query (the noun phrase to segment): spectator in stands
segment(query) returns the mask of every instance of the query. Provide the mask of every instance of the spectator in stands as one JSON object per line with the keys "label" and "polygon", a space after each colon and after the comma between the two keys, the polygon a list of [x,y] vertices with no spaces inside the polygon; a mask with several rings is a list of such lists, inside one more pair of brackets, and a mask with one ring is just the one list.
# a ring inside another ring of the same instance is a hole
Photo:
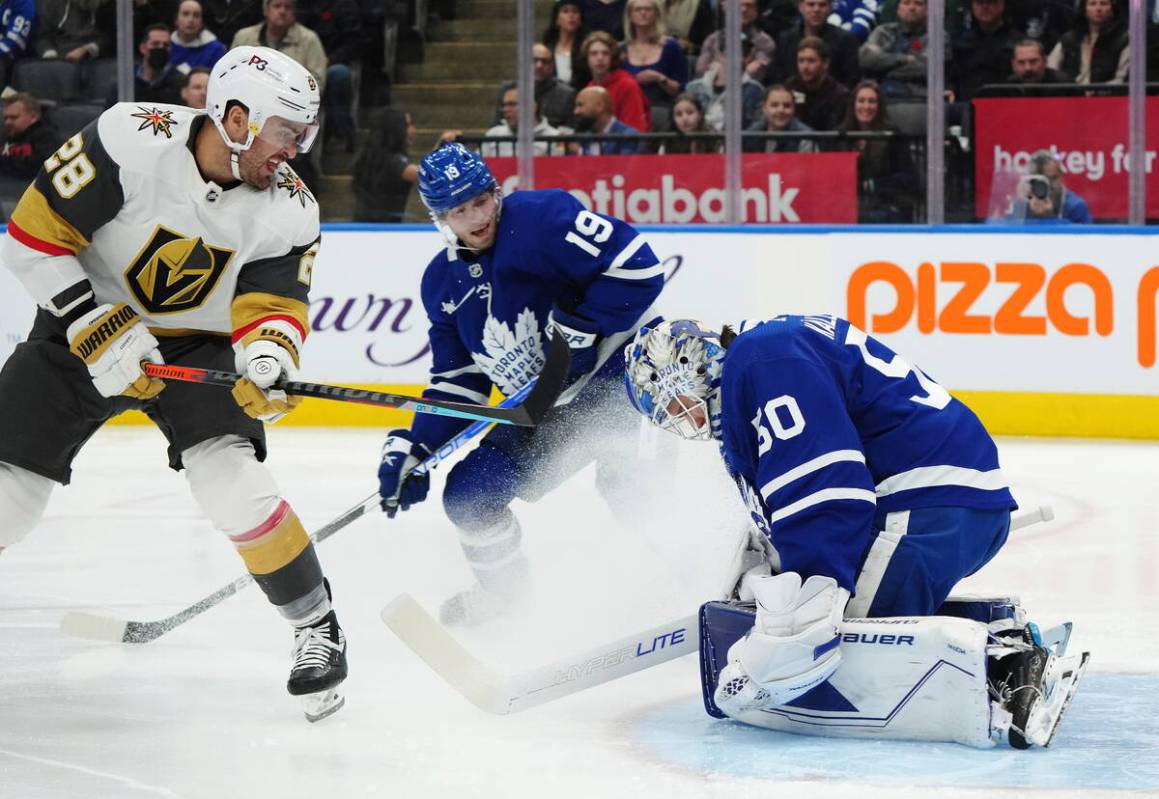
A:
{"label": "spectator in stands", "polygon": [[1024,38],[1008,21],[1005,14],[1005,0],[971,0],[971,26],[952,42],[952,66],[951,71],[954,98],[961,103],[970,100],[981,86],[986,84],[1003,83],[1010,74],[1014,43]]}
{"label": "spectator in stands", "polygon": [[796,106],[796,115],[799,120],[814,130],[829,131],[836,129],[845,114],[849,93],[843,84],[837,82],[829,73],[829,53],[824,41],[816,37],[806,37],[797,44],[797,75],[784,84],[793,93]]}
{"label": "spectator in stands", "polygon": [[[533,79],[536,103],[548,124],[554,127],[571,126],[576,90],[554,75],[555,63],[550,50],[545,44],[535,43],[532,48]],[[507,91],[516,86],[516,81],[508,80],[501,84],[496,101],[494,124],[500,124],[506,116],[502,105]]]}
{"label": "spectator in stands", "polygon": [[783,82],[797,75],[798,47],[801,40],[807,37],[819,38],[825,43],[829,56],[829,74],[838,82],[848,87],[855,85],[861,77],[858,59],[859,41],[851,34],[827,21],[832,11],[831,0],[798,0],[800,18],[794,26],[780,35],[776,42],[773,70],[773,78]]}
{"label": "spectator in stands", "polygon": [[704,41],[714,28],[714,15],[709,0],[665,0],[663,6],[665,23],[668,33],[676,38],[688,54],[698,53]]}
{"label": "spectator in stands", "polygon": [[[606,89],[600,86],[590,86],[581,90],[577,95],[574,113],[577,123],[577,132],[599,134],[619,134],[623,135],[640,134],[640,130],[629,125],[617,118],[613,111],[612,97]],[[641,142],[629,140],[596,140],[570,144],[568,148],[570,153],[580,153],[586,155],[618,155],[635,154],[641,151]]]}
{"label": "spectator in stands", "polygon": [[688,134],[703,134],[714,133],[706,121],[703,107],[696,96],[685,91],[676,97],[673,106],[668,132],[679,134],[678,138],[663,141],[659,149],[659,154],[713,154],[722,152],[723,144],[719,137],[707,138],[693,138]]}
{"label": "spectator in stands", "polygon": [[1125,82],[1129,66],[1128,32],[1125,19],[1121,18],[1114,0],[1080,0],[1083,10],[1076,18],[1072,29],[1063,35],[1048,57],[1047,64],[1050,68],[1059,70],[1075,84],[1112,83],[1120,84]]}
{"label": "spectator in stands", "polygon": [[10,84],[12,68],[15,61],[25,56],[29,48],[33,27],[36,23],[37,13],[35,0],[0,0],[0,91]]}
{"label": "spectator in stands", "polygon": [[214,32],[224,44],[230,47],[235,46],[233,42],[238,31],[244,28],[261,24],[263,17],[263,6],[260,0],[201,0],[203,9],[203,19],[205,26]]}
{"label": "spectator in stands", "polygon": [[1093,219],[1087,203],[1082,197],[1067,189],[1063,183],[1061,165],[1050,151],[1040,150],[1033,154],[1027,168],[1027,176],[1020,183],[1019,195],[1014,199],[1005,220],[1041,224],[1060,223],[1091,224]]}
{"label": "spectator in stands", "polygon": [[[724,129],[725,121],[725,91],[728,76],[723,61],[717,61],[702,77],[688,83],[686,90],[697,98],[704,109],[707,123],[713,130],[720,131]],[[759,120],[763,86],[749,75],[747,67],[754,57],[752,42],[746,33],[741,33],[742,55],[742,80],[741,95],[742,99],[741,128],[747,128]]]}
{"label": "spectator in stands", "polygon": [[327,61],[325,84],[322,100],[325,124],[324,133],[327,140],[335,139],[344,141],[348,152],[353,152],[355,128],[353,113],[353,66],[361,60],[364,39],[361,12],[355,0],[297,0],[296,18],[299,23],[316,34],[322,44]]}
{"label": "spectator in stands", "polygon": [[[512,137],[517,135],[518,129],[519,111],[518,88],[512,87],[505,91],[502,100],[503,121],[487,130],[484,135],[488,137]],[[516,143],[512,141],[482,142],[478,151],[484,158],[512,156],[516,155]],[[560,135],[559,130],[552,126],[542,117],[537,103],[534,108],[535,125],[533,131],[534,137]],[[536,156],[546,155],[550,152],[561,154],[562,149],[558,144],[541,141],[533,141],[533,151]]]}
{"label": "spectator in stands", "polygon": [[9,97],[4,103],[4,140],[0,152],[0,176],[18,180],[23,188],[36,175],[42,163],[60,147],[64,139],[50,122],[43,119],[41,103],[33,96],[23,93],[16,93]]}
{"label": "spectator in stands", "polygon": [[[793,93],[782,84],[775,84],[765,90],[761,108],[764,117],[745,130],[753,133],[782,132],[812,133],[813,129],[796,118],[796,105]],[[744,152],[767,153],[811,153],[820,151],[816,141],[809,138],[766,138],[755,136],[745,136],[743,146]]]}
{"label": "spectator in stands", "polygon": [[[185,76],[170,62],[171,34],[168,24],[155,23],[145,28],[138,45],[139,60],[134,73],[134,101],[142,103],[158,103],[181,104],[181,89],[185,82]],[[117,87],[115,82],[109,89],[105,104],[110,107],[117,102]]]}
{"label": "spectator in stands", "polygon": [[210,71],[209,67],[193,67],[185,77],[185,83],[180,92],[182,104],[192,108],[199,109],[206,107],[207,88]]}
{"label": "spectator in stands", "polygon": [[1047,59],[1041,42],[1027,38],[1017,42],[1014,47],[1011,65],[1012,73],[1007,79],[1007,83],[1024,84],[1063,84],[1071,82],[1064,74],[1047,66]]}
{"label": "spectator in stands", "polygon": [[611,34],[598,30],[588,35],[583,44],[583,49],[592,78],[587,86],[598,86],[606,89],[611,99],[612,112],[618,120],[640,132],[649,132],[651,128],[651,118],[649,106],[642,89],[635,79],[621,65],[621,51],[618,44]]}
{"label": "spectator in stands", "polygon": [[411,188],[418,180],[418,167],[409,160],[407,153],[414,141],[415,127],[409,114],[390,108],[382,108],[372,114],[368,139],[352,164],[355,201],[353,221],[398,223],[402,222]]}
{"label": "spectator in stands", "polygon": [[226,51],[226,46],[210,31],[204,27],[202,6],[199,0],[182,0],[177,9],[175,27],[171,35],[170,61],[181,73],[187,73],[194,67],[212,67]]}
{"label": "spectator in stands", "polygon": [[770,0],[761,3],[761,12],[756,23],[760,29],[766,32],[775,42],[781,34],[795,26],[800,19],[797,0]]}
{"label": "spectator in stands", "polygon": [[[884,24],[874,29],[859,51],[859,62],[864,75],[877,80],[887,97],[920,100],[926,98],[927,47],[928,43],[927,20],[927,0],[900,0],[898,7],[898,21]],[[946,56],[951,58],[951,49],[946,47]]]}
{"label": "spectator in stands", "polygon": [[308,69],[318,82],[320,89],[324,91],[327,63],[326,54],[318,35],[297,21],[295,0],[263,0],[264,22],[239,30],[234,37],[230,48],[242,46],[264,46],[281,51]]}
{"label": "spectator in stands", "polygon": [[626,0],[583,0],[582,15],[586,27],[593,32],[602,31],[610,34],[615,41],[622,41],[625,35],[624,26],[624,12],[626,5]]}
{"label": "spectator in stands", "polygon": [[543,43],[553,54],[556,76],[576,90],[584,87],[592,79],[582,47],[589,30],[583,25],[581,5],[582,0],[557,0],[553,8],[552,19],[543,35]]}
{"label": "spectator in stands", "polygon": [[840,130],[848,132],[888,131],[894,134],[888,138],[860,139],[851,140],[842,148],[858,152],[858,187],[859,221],[873,223],[914,222],[914,206],[918,185],[916,172],[908,143],[890,123],[885,95],[875,81],[867,80],[857,84]]}
{"label": "spectator in stands", "polygon": [[852,34],[860,45],[866,41],[870,33],[878,25],[878,13],[879,5],[878,0],[834,0],[833,10],[828,19],[830,23]]}
{"label": "spectator in stands", "polygon": [[652,108],[670,109],[674,96],[680,92],[688,78],[688,57],[676,39],[667,34],[660,0],[627,0],[624,26],[628,36],[624,46],[623,68],[635,77]]}
{"label": "spectator in stands", "polygon": [[[739,0],[739,7],[742,33],[747,34],[752,42],[754,55],[746,70],[750,77],[759,82],[764,81],[773,58],[775,44],[773,38],[756,24],[758,17],[758,0]],[[723,64],[723,56],[724,50],[721,46],[725,35],[724,28],[710,34],[705,40],[696,62],[695,77],[702,77],[712,66]]]}
{"label": "spectator in stands", "polygon": [[38,0],[37,10],[38,24],[35,41],[37,53],[44,58],[61,58],[77,63],[98,57],[107,43],[107,37],[102,23],[113,8],[113,0]]}

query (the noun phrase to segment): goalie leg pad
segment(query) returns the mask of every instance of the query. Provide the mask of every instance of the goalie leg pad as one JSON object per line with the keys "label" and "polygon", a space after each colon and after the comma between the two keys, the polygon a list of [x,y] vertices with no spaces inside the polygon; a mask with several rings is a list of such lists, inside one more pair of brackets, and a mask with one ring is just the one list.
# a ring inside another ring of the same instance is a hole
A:
{"label": "goalie leg pad", "polygon": [[[740,713],[732,718],[756,726],[807,735],[954,742],[983,748],[992,746],[991,705],[987,684],[987,626],[971,620],[939,617],[903,617],[884,619],[846,619],[841,626],[841,664],[827,681],[788,703]],[[755,619],[754,606],[714,602],[700,608],[701,669],[705,706],[709,713],[719,718],[726,715],[713,700],[728,648],[750,629]]]}
{"label": "goalie leg pad", "polygon": [[54,485],[54,481],[25,469],[5,463],[0,463],[0,508],[4,509],[0,516],[0,550],[18,542],[37,525],[42,517]]}

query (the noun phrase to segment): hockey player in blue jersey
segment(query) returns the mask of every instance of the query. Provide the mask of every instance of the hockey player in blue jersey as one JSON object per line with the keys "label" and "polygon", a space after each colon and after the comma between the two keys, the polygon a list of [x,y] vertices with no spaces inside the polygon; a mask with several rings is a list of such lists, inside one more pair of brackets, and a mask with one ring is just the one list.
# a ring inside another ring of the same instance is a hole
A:
{"label": "hockey player in blue jersey", "polygon": [[707,603],[701,613],[706,708],[713,713],[768,727],[812,734],[948,740],[990,746],[1004,733],[1017,748],[1048,745],[1085,665],[1087,655],[1065,657],[1069,625],[1041,635],[1014,600],[947,601],[955,584],[987,563],[1005,543],[1015,503],[999,467],[996,446],[975,415],[926,373],[843,319],[832,316],[783,316],[714,333],[692,320],[667,321],[643,328],[625,351],[625,379],[632,404],[656,425],[689,439],[715,440],[750,513],[764,555],[741,579],[736,603]]}
{"label": "hockey player in blue jersey", "polygon": [[[623,426],[627,435],[638,420],[622,398],[623,346],[651,316],[649,309],[664,285],[663,267],[642,237],[625,222],[586,210],[574,197],[559,190],[517,192],[505,198],[483,160],[458,143],[447,143],[425,156],[419,165],[419,193],[448,245],[427,265],[420,292],[430,322],[431,380],[424,397],[486,404],[493,386],[508,397],[535,377],[544,363],[545,345],[553,325],[566,335],[571,352],[571,372],[556,407],[535,429],[497,426],[448,474],[442,501],[478,583],[445,602],[440,614],[445,624],[473,624],[493,617],[518,596],[526,580],[526,565],[520,548],[521,528],[509,505],[513,499],[535,500],[592,459],[591,454],[571,458],[565,466],[548,468],[548,461],[564,449],[584,451],[578,437],[593,429],[593,418],[605,429]],[[410,473],[422,460],[466,426],[463,421],[422,414],[408,430],[394,430],[385,441],[379,475],[383,508],[390,516],[426,498],[430,479]],[[599,463],[606,487],[625,481],[604,471],[612,464]]]}

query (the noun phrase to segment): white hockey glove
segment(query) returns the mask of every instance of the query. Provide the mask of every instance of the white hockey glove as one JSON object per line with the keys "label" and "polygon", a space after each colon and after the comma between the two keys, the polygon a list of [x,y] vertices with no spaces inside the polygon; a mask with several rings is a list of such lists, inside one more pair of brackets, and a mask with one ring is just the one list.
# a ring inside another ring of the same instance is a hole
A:
{"label": "white hockey glove", "polygon": [[103,397],[123,395],[143,400],[152,399],[163,389],[165,384],[159,379],[147,377],[141,369],[142,360],[158,364],[163,363],[158,347],[158,341],[149,331],[133,308],[121,302],[116,305],[103,304],[84,314],[69,325],[66,332],[71,352],[85,362],[94,385]]}
{"label": "white hockey glove", "polygon": [[598,354],[599,335],[597,326],[594,322],[576,314],[570,314],[555,306],[550,315],[548,322],[548,331],[554,326],[564,335],[568,343],[571,358],[569,372],[565,382],[565,388],[571,386],[587,376],[595,370]]}
{"label": "white hockey glove", "polygon": [[788,703],[829,678],[840,664],[839,627],[850,594],[829,577],[811,576],[802,584],[798,573],[788,572],[759,578],[751,582],[757,609],[753,629],[728,650],[728,664],[720,673],[714,699],[720,710],[730,716],[745,712]]}
{"label": "white hockey glove", "polygon": [[271,387],[280,380],[291,380],[296,376],[297,368],[294,357],[290,351],[269,339],[258,339],[238,350],[235,359],[236,370],[241,374],[232,391],[234,399],[248,416],[269,424],[276,422],[299,405],[303,397],[288,394],[283,390]]}

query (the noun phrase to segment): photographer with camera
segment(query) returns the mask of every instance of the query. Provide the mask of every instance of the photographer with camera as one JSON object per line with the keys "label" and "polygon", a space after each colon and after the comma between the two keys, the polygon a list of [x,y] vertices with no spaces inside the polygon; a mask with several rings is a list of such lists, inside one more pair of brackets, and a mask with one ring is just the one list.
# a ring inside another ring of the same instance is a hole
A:
{"label": "photographer with camera", "polygon": [[1019,183],[1019,188],[1006,217],[1006,221],[1041,223],[1058,223],[1091,224],[1093,219],[1086,201],[1063,184],[1061,165],[1052,153],[1046,150],[1039,150],[1032,155],[1027,167],[1027,174]]}

